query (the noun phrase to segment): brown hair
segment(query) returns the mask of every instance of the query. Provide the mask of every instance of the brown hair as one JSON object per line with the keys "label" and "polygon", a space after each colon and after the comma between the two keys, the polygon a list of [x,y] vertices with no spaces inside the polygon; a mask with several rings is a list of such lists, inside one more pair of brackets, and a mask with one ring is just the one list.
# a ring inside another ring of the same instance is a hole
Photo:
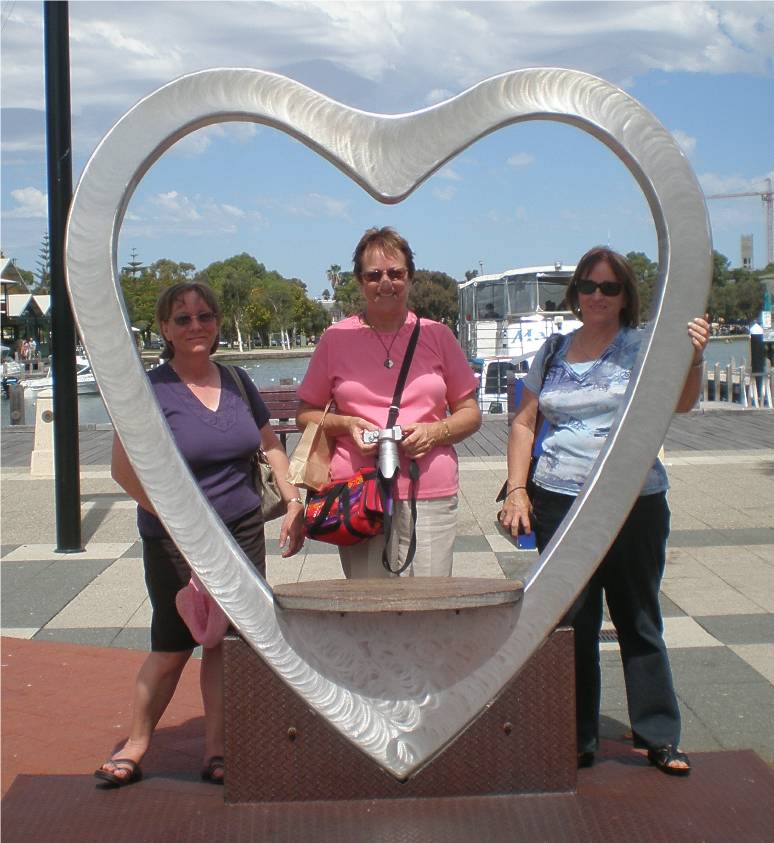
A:
{"label": "brown hair", "polygon": [[[170,322],[174,303],[190,292],[194,293],[201,297],[216,317],[217,324],[220,325],[221,319],[221,312],[218,301],[214,292],[209,286],[198,282],[181,282],[173,285],[163,290],[156,302],[155,313],[155,320],[158,327],[162,331],[162,322]],[[164,346],[160,356],[167,360],[171,360],[174,356],[174,348],[162,334]],[[210,354],[214,353],[218,346],[219,336],[215,336]]]}
{"label": "brown hair", "polygon": [[630,264],[624,256],[606,247],[598,246],[588,251],[580,260],[577,265],[567,291],[567,300],[571,310],[576,316],[581,317],[581,312],[577,284],[579,280],[585,279],[598,263],[605,260],[611,268],[616,280],[622,282],[625,299],[625,303],[619,315],[621,325],[628,327],[637,327],[639,323],[639,313],[640,305],[636,278]]}
{"label": "brown hair", "polygon": [[356,278],[360,280],[362,273],[362,263],[365,252],[370,248],[375,248],[385,253],[398,253],[403,254],[408,272],[409,280],[413,279],[415,269],[413,253],[406,239],[391,227],[378,228],[374,227],[367,230],[361,238],[353,254],[353,267]]}

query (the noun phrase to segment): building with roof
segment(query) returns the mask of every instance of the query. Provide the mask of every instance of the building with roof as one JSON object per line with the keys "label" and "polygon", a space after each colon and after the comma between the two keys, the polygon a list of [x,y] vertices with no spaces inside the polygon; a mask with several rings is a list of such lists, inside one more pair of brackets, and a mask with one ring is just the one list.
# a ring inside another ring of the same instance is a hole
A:
{"label": "building with roof", "polygon": [[34,339],[39,356],[46,357],[49,353],[51,321],[50,316],[51,298],[49,294],[39,295],[30,293],[20,272],[13,261],[7,258],[0,251],[0,328],[2,336],[2,343],[21,355],[21,346],[24,341]]}

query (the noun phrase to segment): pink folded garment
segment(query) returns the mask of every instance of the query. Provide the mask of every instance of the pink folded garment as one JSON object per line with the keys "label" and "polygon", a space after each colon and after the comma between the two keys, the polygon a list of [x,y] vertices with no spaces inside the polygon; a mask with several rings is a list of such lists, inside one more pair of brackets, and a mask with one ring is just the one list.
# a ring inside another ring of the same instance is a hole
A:
{"label": "pink folded garment", "polygon": [[176,605],[179,614],[188,627],[194,639],[206,649],[214,648],[220,644],[229,626],[229,620],[220,607],[204,588],[196,575],[192,573],[190,581],[187,586],[179,590],[176,596]]}

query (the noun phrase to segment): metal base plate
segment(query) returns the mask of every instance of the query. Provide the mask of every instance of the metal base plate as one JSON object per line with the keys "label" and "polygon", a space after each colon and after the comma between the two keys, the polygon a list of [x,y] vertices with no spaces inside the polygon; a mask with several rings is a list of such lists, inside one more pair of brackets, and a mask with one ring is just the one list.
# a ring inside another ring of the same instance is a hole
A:
{"label": "metal base plate", "polygon": [[226,802],[231,803],[348,800],[464,796],[573,791],[576,784],[573,637],[570,628],[555,631],[520,673],[488,708],[447,747],[404,783],[397,780],[346,741],[275,676],[247,644],[235,637],[225,641],[226,735]]}

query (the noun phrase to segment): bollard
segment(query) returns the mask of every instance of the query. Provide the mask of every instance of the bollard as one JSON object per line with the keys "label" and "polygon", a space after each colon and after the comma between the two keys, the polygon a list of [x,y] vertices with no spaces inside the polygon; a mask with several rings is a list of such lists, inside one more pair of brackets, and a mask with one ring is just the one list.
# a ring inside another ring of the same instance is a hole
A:
{"label": "bollard", "polygon": [[762,407],[774,408],[774,369],[766,358],[764,362],[764,370],[760,400]]}
{"label": "bollard", "polygon": [[54,418],[53,409],[53,392],[49,389],[43,389],[38,395],[36,407],[35,440],[30,462],[30,474],[34,476],[54,477],[53,423]]}
{"label": "bollard", "polygon": [[9,383],[7,386],[10,410],[9,416],[11,425],[25,425],[25,419],[24,388],[22,384],[15,384]]}
{"label": "bollard", "polygon": [[728,364],[726,368],[726,401],[729,403],[733,403],[733,362]]}
{"label": "bollard", "polygon": [[745,365],[742,365],[739,370],[739,380],[740,402],[744,408],[748,408],[747,381]]}
{"label": "bollard", "polygon": [[717,402],[721,400],[721,377],[720,373],[721,371],[720,364],[716,363],[714,367],[713,384],[713,400]]}

